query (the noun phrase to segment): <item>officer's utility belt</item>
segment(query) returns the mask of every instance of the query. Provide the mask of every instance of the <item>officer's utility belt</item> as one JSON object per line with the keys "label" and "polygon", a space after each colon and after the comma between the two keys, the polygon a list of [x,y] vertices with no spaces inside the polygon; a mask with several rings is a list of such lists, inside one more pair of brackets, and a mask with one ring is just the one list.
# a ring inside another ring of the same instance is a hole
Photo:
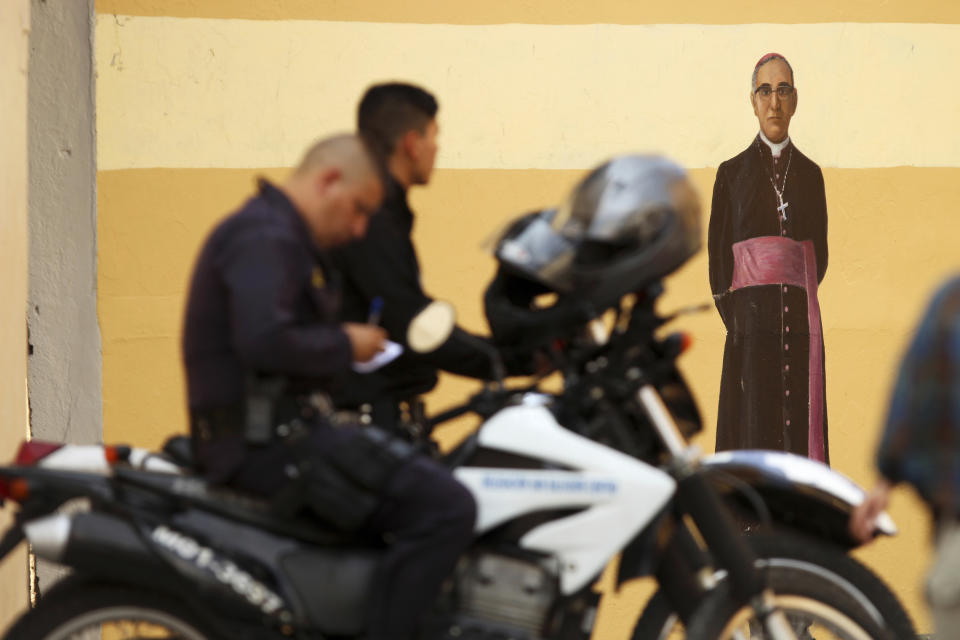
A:
{"label": "officer's utility belt", "polygon": [[277,439],[283,439],[297,432],[308,429],[319,420],[328,419],[333,415],[331,402],[325,394],[314,393],[309,395],[285,395],[274,397],[255,395],[249,396],[244,404],[218,408],[191,411],[190,420],[191,434],[194,439],[201,442],[241,436],[247,443],[257,445],[268,444]]}
{"label": "officer's utility belt", "polygon": [[331,414],[331,421],[335,424],[373,424],[389,431],[396,435],[414,442],[422,441],[429,435],[428,422],[423,401],[416,397],[400,401],[382,400],[371,403],[364,403],[355,409],[337,410]]}

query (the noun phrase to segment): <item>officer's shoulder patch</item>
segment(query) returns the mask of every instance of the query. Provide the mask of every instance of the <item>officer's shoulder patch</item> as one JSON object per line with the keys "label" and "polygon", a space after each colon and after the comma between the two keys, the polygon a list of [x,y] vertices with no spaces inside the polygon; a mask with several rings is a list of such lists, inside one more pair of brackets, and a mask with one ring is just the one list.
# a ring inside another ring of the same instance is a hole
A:
{"label": "officer's shoulder patch", "polygon": [[312,271],[311,282],[313,287],[319,289],[325,287],[326,281],[323,271],[319,266],[315,266]]}

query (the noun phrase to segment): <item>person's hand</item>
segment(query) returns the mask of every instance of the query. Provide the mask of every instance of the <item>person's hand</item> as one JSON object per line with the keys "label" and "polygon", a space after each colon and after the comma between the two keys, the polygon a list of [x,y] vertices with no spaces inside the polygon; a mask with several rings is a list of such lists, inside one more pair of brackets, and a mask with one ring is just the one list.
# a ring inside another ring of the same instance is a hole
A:
{"label": "person's hand", "polygon": [[880,480],[873,490],[869,492],[864,501],[853,510],[848,525],[848,530],[852,537],[861,543],[866,543],[873,539],[876,526],[876,520],[880,513],[885,510],[889,502],[889,497],[892,485],[885,480]]}
{"label": "person's hand", "polygon": [[369,360],[385,348],[387,333],[382,327],[357,323],[343,323],[342,328],[350,340],[354,362],[365,362]]}

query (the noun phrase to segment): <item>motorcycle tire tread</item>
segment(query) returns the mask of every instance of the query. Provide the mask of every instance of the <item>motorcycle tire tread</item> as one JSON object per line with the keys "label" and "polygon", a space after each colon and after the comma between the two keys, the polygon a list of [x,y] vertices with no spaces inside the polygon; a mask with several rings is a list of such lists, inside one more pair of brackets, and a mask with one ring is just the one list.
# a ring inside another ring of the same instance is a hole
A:
{"label": "motorcycle tire tread", "polygon": [[[917,636],[909,615],[886,584],[869,569],[840,549],[806,535],[780,529],[772,530],[768,529],[748,535],[751,545],[760,558],[784,558],[803,561],[816,565],[826,567],[860,591],[882,615],[884,622],[883,629],[873,629],[876,636],[885,640],[915,640]],[[663,633],[672,623],[673,609],[663,591],[657,591],[648,602],[637,622],[632,636],[632,640],[652,640],[664,637]],[[710,606],[719,607],[725,595],[710,597],[714,600]],[[695,619],[702,614],[702,607],[697,612]],[[706,630],[702,627],[696,634]]]}
{"label": "motorcycle tire tread", "polygon": [[885,582],[869,568],[849,555],[842,552],[833,545],[804,534],[779,530],[762,531],[749,535],[752,547],[759,557],[775,557],[780,549],[788,548],[789,557],[814,563],[821,562],[829,556],[828,568],[858,588],[877,609],[882,615],[887,626],[897,640],[916,640],[917,634],[912,619],[896,596]]}
{"label": "motorcycle tire tread", "polygon": [[[774,592],[792,596],[802,596],[836,611],[854,623],[873,640],[898,640],[890,629],[884,629],[871,620],[867,620],[833,604],[842,601],[837,588],[817,580],[814,576],[792,569],[779,568],[771,570],[770,585]],[[726,640],[721,633],[744,606],[736,602],[728,583],[722,583],[705,598],[687,625],[685,637],[691,640]]]}

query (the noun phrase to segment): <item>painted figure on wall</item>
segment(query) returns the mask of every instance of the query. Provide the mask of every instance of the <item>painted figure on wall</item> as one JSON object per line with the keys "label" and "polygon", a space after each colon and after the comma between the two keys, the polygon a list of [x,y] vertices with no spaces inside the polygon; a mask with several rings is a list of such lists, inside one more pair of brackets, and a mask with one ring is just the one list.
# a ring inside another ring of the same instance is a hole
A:
{"label": "painted figure on wall", "polygon": [[783,56],[773,53],[761,57],[752,73],[750,99],[761,130],[743,152],[719,166],[714,187],[708,239],[710,285],[727,333],[718,410],[717,450],[748,448],[783,450],[827,462],[828,453],[823,341],[817,290],[827,267],[827,216],[822,170],[798,150],[787,133],[799,99],[791,66]]}

